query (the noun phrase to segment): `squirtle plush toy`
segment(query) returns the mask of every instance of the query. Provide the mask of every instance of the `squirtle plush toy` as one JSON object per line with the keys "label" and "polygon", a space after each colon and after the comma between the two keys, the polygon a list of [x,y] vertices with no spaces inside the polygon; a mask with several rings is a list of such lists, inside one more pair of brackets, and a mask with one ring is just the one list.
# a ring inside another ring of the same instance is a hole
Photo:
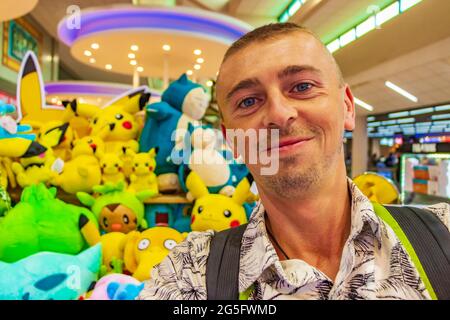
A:
{"label": "squirtle plush toy", "polygon": [[[178,166],[171,158],[171,153],[174,148],[181,149],[184,141],[184,136],[187,129],[188,123],[197,123],[196,120],[200,120],[206,111],[209,99],[201,85],[191,82],[184,73],[179,79],[171,83],[169,87],[164,91],[160,102],[151,104],[146,107],[146,122],[140,137],[140,152],[146,152],[153,148],[158,148],[158,152],[156,158],[156,168],[155,172],[158,176],[165,174],[174,174],[175,179],[169,179],[170,183],[178,184],[177,176]],[[163,191],[165,186],[160,186]],[[174,186],[168,186],[169,189]]]}
{"label": "squirtle plush toy", "polygon": [[14,262],[38,252],[45,251],[72,254],[77,254],[84,249],[99,242],[100,238],[97,221],[92,213],[88,209],[66,203],[56,198],[56,188],[48,188],[41,183],[36,185],[32,185],[24,189],[21,196],[21,201],[0,220],[0,260],[7,262]]}
{"label": "squirtle plush toy", "polygon": [[73,255],[50,252],[41,252],[37,253],[13,263],[8,263],[0,261],[0,300],[74,300],[85,294],[86,291],[95,283],[100,266],[101,260],[101,245],[99,244],[85,250],[77,255]]}

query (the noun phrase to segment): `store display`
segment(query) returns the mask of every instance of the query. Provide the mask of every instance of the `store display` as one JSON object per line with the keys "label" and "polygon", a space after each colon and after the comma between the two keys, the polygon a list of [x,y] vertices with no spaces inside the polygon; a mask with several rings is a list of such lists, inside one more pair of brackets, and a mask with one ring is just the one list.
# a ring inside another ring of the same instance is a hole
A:
{"label": "store display", "polygon": [[141,232],[133,231],[126,235],[126,242],[124,252],[124,260],[126,269],[131,272],[133,276],[140,281],[148,280],[151,276],[151,271],[153,267],[161,262],[177,244],[183,241],[187,234],[180,233],[176,230],[168,227],[153,227]]}

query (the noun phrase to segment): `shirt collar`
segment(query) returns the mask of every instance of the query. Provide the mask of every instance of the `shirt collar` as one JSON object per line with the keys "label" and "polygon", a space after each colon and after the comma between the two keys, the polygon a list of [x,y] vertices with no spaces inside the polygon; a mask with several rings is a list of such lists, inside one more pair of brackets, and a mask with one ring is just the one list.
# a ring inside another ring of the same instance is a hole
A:
{"label": "shirt collar", "polygon": [[[264,272],[267,268],[273,268],[273,271],[278,274],[281,279],[288,280],[282,267],[276,252],[267,234],[265,223],[265,210],[263,205],[259,200],[253,211],[249,222],[243,237],[241,247],[240,273],[239,280],[239,291],[243,292],[249,288]],[[370,230],[377,240],[380,246],[382,237],[380,225],[381,221],[375,213],[372,205],[370,201],[357,187],[349,178],[348,185],[351,196],[351,229],[349,239],[352,241],[365,230]],[[363,228],[367,225],[369,228]]]}

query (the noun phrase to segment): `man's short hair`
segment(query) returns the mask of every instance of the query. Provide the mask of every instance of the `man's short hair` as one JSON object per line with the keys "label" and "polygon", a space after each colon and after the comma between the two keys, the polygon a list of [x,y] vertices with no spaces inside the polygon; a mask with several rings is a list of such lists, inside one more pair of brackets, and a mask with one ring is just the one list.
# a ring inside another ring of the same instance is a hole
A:
{"label": "man's short hair", "polygon": [[332,54],[328,50],[317,35],[309,29],[303,26],[289,22],[283,23],[272,23],[257,28],[249,32],[240,38],[231,45],[226,52],[223,59],[222,64],[232,55],[241,50],[254,43],[278,38],[278,37],[296,32],[303,32],[311,35],[323,46],[324,50],[328,53],[335,65],[338,79],[338,80],[342,86],[344,83],[342,73]]}

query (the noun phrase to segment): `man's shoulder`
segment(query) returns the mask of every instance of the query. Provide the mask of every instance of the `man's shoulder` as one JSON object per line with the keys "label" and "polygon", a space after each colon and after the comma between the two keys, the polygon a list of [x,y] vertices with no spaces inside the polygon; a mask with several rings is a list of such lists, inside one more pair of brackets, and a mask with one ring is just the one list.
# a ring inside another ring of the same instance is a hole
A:
{"label": "man's shoulder", "polygon": [[448,203],[439,203],[437,204],[431,205],[424,208],[425,209],[432,212],[434,214],[441,220],[448,229],[450,232],[450,204]]}

